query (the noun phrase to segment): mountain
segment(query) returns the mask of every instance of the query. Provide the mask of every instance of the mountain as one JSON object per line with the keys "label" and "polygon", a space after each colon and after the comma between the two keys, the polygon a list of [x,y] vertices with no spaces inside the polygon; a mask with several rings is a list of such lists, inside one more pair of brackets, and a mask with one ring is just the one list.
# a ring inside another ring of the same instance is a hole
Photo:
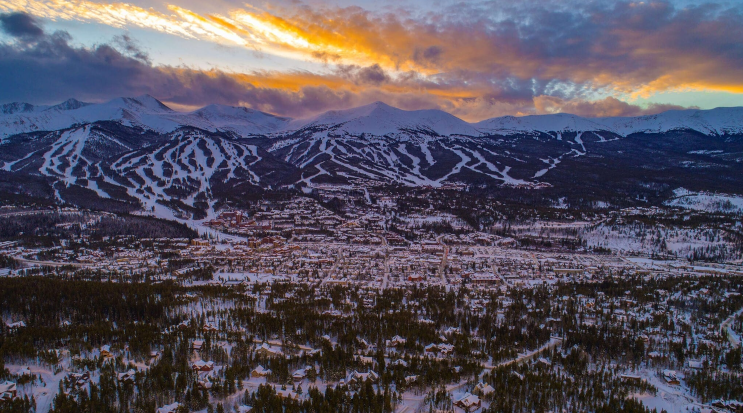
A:
{"label": "mountain", "polygon": [[487,134],[502,134],[542,132],[544,133],[569,131],[574,132],[609,132],[622,136],[626,136],[636,133],[661,133],[676,130],[692,130],[709,135],[730,135],[743,133],[743,107],[732,107],[707,110],[673,110],[654,115],[634,117],[583,118],[575,115],[565,114],[541,115],[518,117],[508,116],[489,119],[473,124],[480,131]]}
{"label": "mountain", "polygon": [[177,119],[184,125],[198,127],[202,129],[213,131],[219,130],[232,132],[240,136],[249,136],[259,134],[269,134],[282,129],[291,121],[290,119],[276,116],[255,110],[243,107],[236,107],[212,104],[192,112],[188,113],[184,113],[179,116],[172,116],[171,119]]}
{"label": "mountain", "polygon": [[681,186],[696,191],[743,193],[743,108],[674,111],[634,118],[584,118],[567,114],[496,118],[472,124],[439,110],[404,111],[379,102],[352,109],[327,112],[309,119],[293,120],[242,107],[212,105],[190,112],[177,112],[148,95],[93,104],[71,100],[50,107],[18,103],[3,105],[0,119],[0,192],[46,197],[83,206],[126,211],[142,209],[176,217],[202,218],[211,215],[225,202],[237,203],[276,188],[301,188],[306,191],[331,185],[357,189],[369,185],[390,185],[402,187],[456,187],[482,191],[518,191],[515,196],[554,199],[569,196],[617,204],[637,202],[664,195]]}
{"label": "mountain", "polygon": [[271,133],[283,128],[290,120],[247,108],[216,105],[210,105],[192,112],[176,112],[149,94],[133,98],[117,98],[107,102],[98,104],[85,103],[72,99],[55,106],[35,106],[23,103],[14,103],[3,106],[0,116],[0,138],[15,134],[39,131],[52,131],[68,128],[74,125],[105,121],[115,121],[128,126],[139,127],[162,133],[169,133],[182,126],[192,126],[211,131],[227,131],[243,136]]}
{"label": "mountain", "polygon": [[331,131],[335,135],[346,135],[357,136],[366,135],[379,136],[415,134],[419,133],[432,136],[449,136],[454,135],[477,136],[482,134],[470,124],[446,112],[439,110],[425,110],[407,111],[395,108],[380,102],[376,102],[371,104],[347,110],[329,111],[308,120],[297,120],[290,123],[288,128],[299,130]]}

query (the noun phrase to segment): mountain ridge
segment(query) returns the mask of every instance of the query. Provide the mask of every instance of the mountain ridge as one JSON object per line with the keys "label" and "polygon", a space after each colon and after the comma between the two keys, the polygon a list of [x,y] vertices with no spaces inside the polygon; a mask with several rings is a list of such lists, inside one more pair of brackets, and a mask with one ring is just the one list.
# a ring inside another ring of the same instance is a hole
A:
{"label": "mountain ridge", "polygon": [[436,109],[414,110],[410,111],[396,108],[379,101],[354,108],[328,111],[305,119],[292,119],[245,107],[211,104],[190,112],[177,112],[149,94],[136,97],[120,97],[101,103],[87,103],[72,99],[53,106],[36,106],[22,101],[0,105],[0,138],[19,133],[59,130],[75,125],[103,121],[117,121],[129,126],[138,126],[162,133],[171,132],[182,126],[191,126],[214,132],[225,131],[244,137],[263,135],[285,135],[305,130],[328,131],[335,135],[370,136],[406,135],[451,136],[468,136],[475,137],[524,133],[603,132],[626,136],[636,133],[661,133],[673,130],[689,129],[708,135],[743,134],[743,107],[724,107],[705,110],[695,109],[666,111],[658,114],[635,117],[611,117],[589,118],[564,113],[539,115],[495,117],[478,122],[469,123],[447,112]]}

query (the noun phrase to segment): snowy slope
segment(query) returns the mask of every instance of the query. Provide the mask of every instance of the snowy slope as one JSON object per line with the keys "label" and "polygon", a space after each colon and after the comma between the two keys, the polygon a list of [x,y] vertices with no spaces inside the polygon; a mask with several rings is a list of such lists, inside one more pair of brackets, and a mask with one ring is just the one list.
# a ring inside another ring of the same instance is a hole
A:
{"label": "snowy slope", "polygon": [[101,104],[86,104],[73,100],[69,100],[59,105],[48,107],[35,107],[31,110],[0,115],[0,137],[5,137],[13,134],[37,131],[51,131],[64,129],[76,124],[82,124],[105,120],[114,120],[119,121],[128,126],[144,126],[150,129],[162,132],[174,129],[178,126],[177,122],[165,119],[162,115],[175,112],[150,96],[146,95],[135,98],[117,98]]}
{"label": "snowy slope", "polygon": [[675,110],[653,115],[632,117],[583,118],[575,115],[567,114],[539,115],[520,117],[509,116],[490,119],[474,124],[477,129],[485,133],[494,134],[509,134],[523,132],[571,132],[604,131],[612,132],[622,136],[626,136],[635,133],[661,133],[674,130],[687,129],[695,130],[707,135],[714,135],[737,134],[743,133],[743,107],[732,107],[707,110]]}
{"label": "snowy slope", "polygon": [[692,192],[682,188],[677,188],[674,192],[675,197],[665,202],[666,205],[695,210],[710,212],[718,212],[743,214],[743,197],[734,195],[720,194],[704,192]]}
{"label": "snowy slope", "polygon": [[101,104],[90,104],[71,99],[55,106],[36,106],[26,103],[11,103],[0,106],[0,139],[14,134],[38,131],[53,131],[98,121],[117,121],[127,126],[136,126],[162,133],[169,133],[181,126],[191,126],[210,131],[226,131],[242,136],[277,134],[287,134],[298,130],[314,133],[325,131],[335,136],[382,136],[403,138],[411,136],[463,136],[502,135],[530,133],[607,131],[622,136],[640,132],[660,133],[678,129],[691,129],[708,135],[743,134],[743,107],[671,111],[655,115],[638,117],[586,118],[568,114],[539,115],[519,117],[505,116],[470,124],[446,112],[438,110],[404,111],[379,102],[346,110],[329,111],[312,118],[293,120],[242,107],[210,105],[191,112],[175,112],[148,94],[134,98],[117,98]]}
{"label": "snowy slope", "polygon": [[597,121],[607,126],[616,133],[624,136],[634,133],[646,132],[651,133],[660,133],[680,129],[691,129],[708,135],[743,134],[743,107],[731,107],[729,108],[717,108],[709,110],[673,110],[654,115],[630,118],[609,118],[597,119]]}
{"label": "snowy slope", "polygon": [[229,131],[242,136],[271,133],[283,128],[290,122],[290,119],[276,116],[255,110],[243,107],[236,107],[212,104],[193,112],[187,113],[168,115],[169,119],[176,120],[185,125],[193,126],[212,131],[220,130],[225,131]]}
{"label": "snowy slope", "polygon": [[438,110],[427,110],[407,111],[395,108],[380,102],[376,102],[371,104],[347,110],[330,111],[310,119],[293,121],[287,128],[293,129],[314,128],[331,129],[337,134],[343,134],[357,136],[364,134],[378,136],[383,136],[400,133],[402,131],[419,131],[429,134],[444,136],[456,135],[477,136],[482,134],[470,124],[446,112]]}
{"label": "snowy slope", "polygon": [[523,132],[554,132],[583,131],[598,131],[607,130],[607,126],[600,122],[600,119],[589,119],[570,114],[553,114],[549,115],[536,115],[520,117],[508,116],[489,119],[473,124],[477,129],[483,132],[497,134],[509,134]]}
{"label": "snowy slope", "polygon": [[283,127],[290,120],[246,108],[215,105],[210,105],[192,112],[176,112],[148,94],[134,98],[117,98],[101,104],[88,104],[71,99],[61,104],[53,106],[37,106],[21,103],[4,104],[0,109],[0,138],[20,133],[39,131],[50,131],[68,128],[73,125],[90,123],[98,121],[118,121],[127,126],[137,126],[162,133],[171,132],[181,126],[192,126],[211,131],[229,131],[244,136],[270,133]]}

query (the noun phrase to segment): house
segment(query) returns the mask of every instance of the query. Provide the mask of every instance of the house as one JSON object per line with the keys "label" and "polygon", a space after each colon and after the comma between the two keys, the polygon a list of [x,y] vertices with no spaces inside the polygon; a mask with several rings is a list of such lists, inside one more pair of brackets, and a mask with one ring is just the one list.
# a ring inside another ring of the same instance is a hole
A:
{"label": "house", "polygon": [[172,403],[172,404],[161,407],[156,410],[156,413],[175,413],[180,406],[180,403],[176,402]]}
{"label": "house", "polygon": [[211,371],[214,369],[214,365],[213,361],[205,362],[203,360],[199,360],[197,361],[192,363],[192,367],[194,371],[206,372]]}
{"label": "house", "polygon": [[259,365],[251,372],[251,376],[254,377],[265,377],[272,373],[270,369],[265,369],[263,366]]}
{"label": "house", "polygon": [[414,383],[418,381],[418,376],[416,375],[410,375],[405,377],[405,381],[406,385],[409,385]]}
{"label": "house", "polygon": [[307,370],[306,368],[302,368],[295,371],[292,375],[293,380],[296,381],[300,381],[306,378],[307,376]]}
{"label": "house", "polygon": [[387,340],[386,342],[386,346],[389,347],[397,347],[402,346],[406,344],[406,339],[399,336],[400,335],[395,335],[391,340]]}
{"label": "house", "polygon": [[283,356],[283,352],[281,350],[272,347],[266,343],[264,343],[255,351],[256,355],[261,356],[270,357]]}
{"label": "house", "polygon": [[198,388],[202,390],[210,390],[213,386],[212,382],[208,380],[198,380],[197,383]]}
{"label": "house", "polygon": [[349,385],[360,384],[370,380],[374,383],[378,382],[379,377],[376,372],[370,370],[369,372],[365,373],[361,373],[354,371],[347,376],[345,383]]}
{"label": "house", "polygon": [[362,363],[363,364],[374,364],[374,358],[372,357],[357,355],[356,356],[355,354],[354,359]]}
{"label": "house", "polygon": [[390,366],[397,366],[408,367],[409,363],[402,359],[398,359],[390,363]]}
{"label": "house", "polygon": [[462,397],[454,402],[455,405],[463,409],[468,412],[475,410],[481,407],[481,401],[478,396],[474,395],[470,393],[466,393]]}
{"label": "house", "polygon": [[124,383],[128,382],[129,383],[133,383],[135,378],[135,370],[131,369],[127,371],[126,372],[117,374],[117,377],[118,381]]}
{"label": "house", "polygon": [[100,348],[100,357],[104,359],[111,358],[113,358],[113,354],[112,353],[109,345],[105,345]]}
{"label": "house", "polygon": [[424,351],[427,353],[438,353],[439,349],[437,345],[432,343],[426,346],[425,345]]}
{"label": "house", "polygon": [[248,413],[252,412],[253,408],[252,406],[245,405],[235,406],[235,413]]}
{"label": "house", "polygon": [[87,384],[90,380],[90,373],[86,371],[87,372],[81,373],[69,373],[67,377],[71,387],[81,387]]}
{"label": "house", "polygon": [[5,401],[11,400],[17,398],[17,392],[16,383],[9,381],[0,382],[0,400]]}
{"label": "house", "polygon": [[668,384],[673,385],[679,385],[680,383],[679,379],[678,379],[676,371],[670,370],[663,370],[662,373],[663,378]]}
{"label": "house", "polygon": [[638,375],[626,374],[622,374],[620,377],[621,380],[627,382],[635,384],[637,384],[645,382],[645,379]]}
{"label": "house", "polygon": [[202,349],[204,342],[203,340],[194,340],[192,343],[192,349],[196,351],[200,351]]}
{"label": "house", "polygon": [[479,382],[475,387],[473,390],[473,393],[480,396],[486,396],[490,394],[496,390],[489,384],[486,384],[482,382]]}
{"label": "house", "polygon": [[453,353],[454,349],[454,346],[450,344],[440,344],[438,347],[439,351],[443,354],[447,355]]}
{"label": "house", "polygon": [[26,326],[25,322],[23,321],[18,321],[16,322],[15,322],[7,324],[8,329],[11,331],[16,331],[21,328],[25,328]]}

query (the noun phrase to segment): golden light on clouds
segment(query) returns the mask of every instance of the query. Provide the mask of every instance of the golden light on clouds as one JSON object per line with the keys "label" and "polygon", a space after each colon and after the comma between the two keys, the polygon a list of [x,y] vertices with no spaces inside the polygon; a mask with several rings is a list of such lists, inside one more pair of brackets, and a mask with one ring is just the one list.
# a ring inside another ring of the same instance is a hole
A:
{"label": "golden light on clouds", "polygon": [[[123,3],[99,3],[87,0],[0,0],[0,11],[18,11],[45,18],[94,22],[120,28],[135,27],[148,29],[188,39],[240,46],[296,60],[322,63],[317,73],[268,71],[261,73],[229,73],[235,78],[257,87],[299,91],[306,87],[320,86],[360,94],[375,95],[429,98],[437,106],[452,109],[477,106],[476,115],[500,104],[508,107],[518,100],[527,101],[549,94],[547,83],[580,91],[576,96],[622,96],[629,99],[644,98],[663,91],[703,90],[743,93],[743,66],[723,51],[736,47],[720,29],[718,21],[707,21],[692,11],[678,19],[670,12],[661,19],[653,17],[664,9],[656,4],[639,3],[625,10],[603,10],[586,12],[581,27],[575,28],[548,21],[544,32],[536,23],[525,27],[507,23],[500,26],[477,16],[463,23],[444,15],[428,20],[416,20],[408,16],[379,15],[356,7],[345,8],[331,7],[262,10],[249,5],[219,13],[203,14],[170,3],[162,11]],[[655,19],[651,25],[641,24],[644,19]],[[700,40],[691,47],[689,39]]]}

